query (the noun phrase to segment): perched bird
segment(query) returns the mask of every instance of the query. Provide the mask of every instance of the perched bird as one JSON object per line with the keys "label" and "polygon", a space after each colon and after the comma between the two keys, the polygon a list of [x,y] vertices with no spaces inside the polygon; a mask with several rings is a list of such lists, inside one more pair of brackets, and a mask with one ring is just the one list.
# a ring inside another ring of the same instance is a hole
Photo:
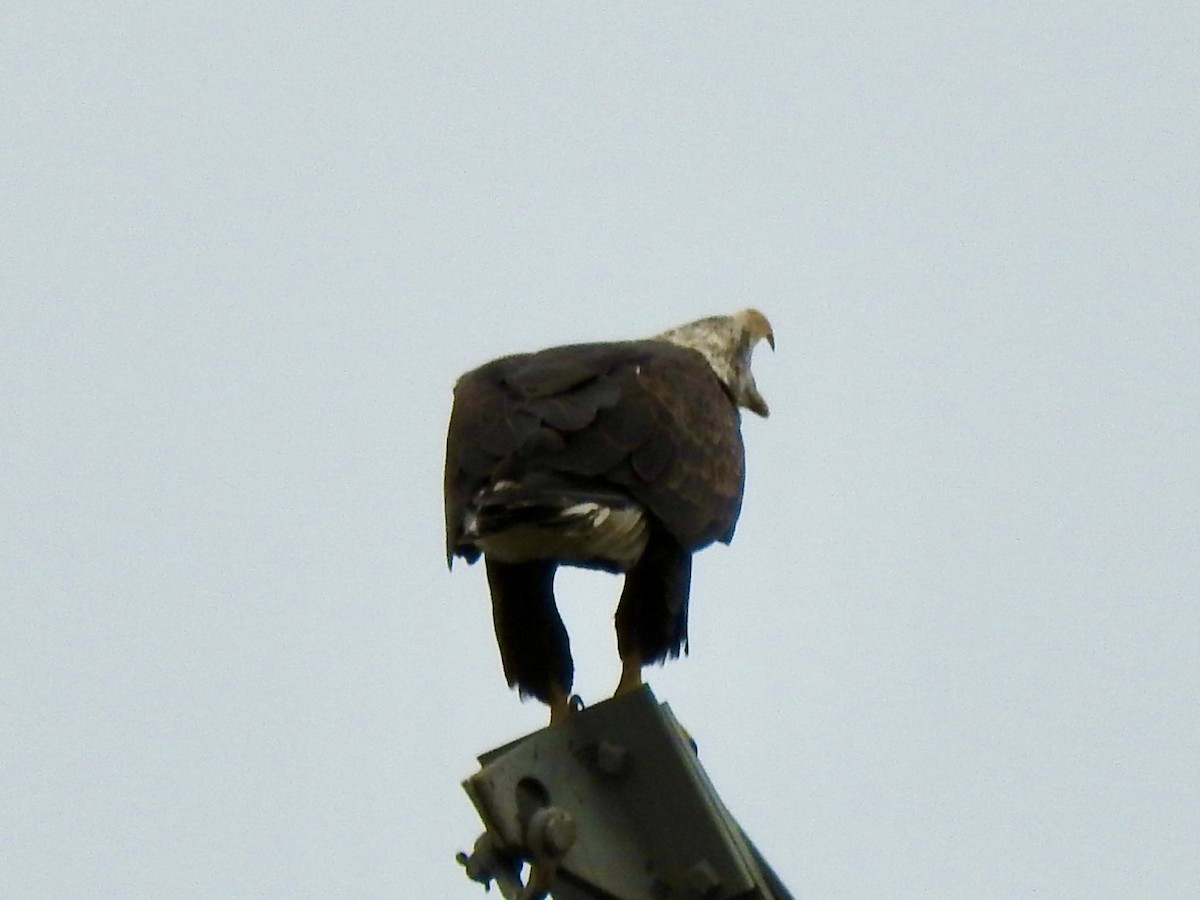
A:
{"label": "perched bird", "polygon": [[760,312],[748,308],[732,315],[703,318],[643,340],[565,346],[499,358],[463,375],[456,384],[447,440],[445,476],[446,552],[449,565],[457,555],[471,563],[484,556],[500,653],[508,684],[550,706],[552,724],[569,714],[574,669],[567,634],[554,602],[553,584],[557,566],[570,565],[626,574],[615,620],[622,669],[617,695],[640,687],[642,667],[686,652],[691,554],[715,541],[730,542],[743,500],[744,462],[739,407],[767,417],[768,410],[751,373],[751,352],[761,338],[775,348],[771,326]]}

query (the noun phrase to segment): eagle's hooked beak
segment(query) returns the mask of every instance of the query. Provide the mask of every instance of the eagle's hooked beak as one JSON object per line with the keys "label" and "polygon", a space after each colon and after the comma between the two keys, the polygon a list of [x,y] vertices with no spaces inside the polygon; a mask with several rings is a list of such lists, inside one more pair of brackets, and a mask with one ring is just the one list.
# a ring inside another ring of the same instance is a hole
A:
{"label": "eagle's hooked beak", "polygon": [[774,352],[775,342],[772,327],[764,315],[756,309],[745,309],[734,314],[733,319],[749,338],[744,346],[745,358],[743,362],[749,382],[746,387],[741,405],[764,418],[769,416],[769,407],[758,391],[753,379],[749,374],[750,356],[755,344],[760,340],[765,340]]}
{"label": "eagle's hooked beak", "polygon": [[[748,396],[747,408],[764,418],[769,417],[769,407],[758,391],[756,385],[752,382]],[[765,318],[760,315],[764,326],[763,333],[759,336],[767,342],[774,353],[775,343],[773,331]]]}
{"label": "eagle's hooked beak", "polygon": [[747,308],[736,313],[731,317],[737,325],[749,335],[751,346],[761,339],[765,339],[773,351],[775,347],[773,330],[767,318],[757,309]]}
{"label": "eagle's hooked beak", "polygon": [[745,405],[747,409],[764,418],[769,417],[769,408],[766,402],[756,388],[752,386],[747,393],[745,400]]}

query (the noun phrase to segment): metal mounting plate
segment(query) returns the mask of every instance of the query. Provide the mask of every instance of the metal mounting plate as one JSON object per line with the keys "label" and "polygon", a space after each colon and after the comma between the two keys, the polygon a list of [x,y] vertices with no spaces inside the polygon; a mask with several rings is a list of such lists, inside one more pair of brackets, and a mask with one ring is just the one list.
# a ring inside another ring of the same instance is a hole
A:
{"label": "metal mounting plate", "polygon": [[481,816],[494,845],[513,857],[532,858],[527,832],[531,790],[541,803],[565,812],[574,825],[574,840],[559,860],[553,896],[562,900],[791,900],[722,803],[698,760],[692,743],[665,703],[660,705],[647,687],[583,710],[567,721],[480,755],[481,770],[462,784]]}

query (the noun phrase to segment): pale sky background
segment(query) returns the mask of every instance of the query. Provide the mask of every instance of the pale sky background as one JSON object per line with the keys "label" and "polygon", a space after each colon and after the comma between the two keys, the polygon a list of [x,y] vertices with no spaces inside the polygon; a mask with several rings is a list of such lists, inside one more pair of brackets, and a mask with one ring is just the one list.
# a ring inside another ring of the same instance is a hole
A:
{"label": "pale sky background", "polygon": [[[481,829],[460,785],[479,753],[541,726],[546,714],[503,685],[481,567],[445,570],[441,497],[443,438],[454,377],[494,355],[573,341],[638,337],[714,312],[759,306],[774,322],[779,352],[760,350],[755,371],[773,418],[747,418],[748,490],[736,541],[697,557],[689,657],[648,676],[700,743],[702,760],[726,801],[798,898],[1197,898],[1200,882],[1200,4],[480,4],[7,3],[0,22],[0,890],[4,898],[482,898],[452,859]],[[602,700],[618,678],[611,617],[620,582],[603,574],[569,573],[559,583],[586,700]]]}

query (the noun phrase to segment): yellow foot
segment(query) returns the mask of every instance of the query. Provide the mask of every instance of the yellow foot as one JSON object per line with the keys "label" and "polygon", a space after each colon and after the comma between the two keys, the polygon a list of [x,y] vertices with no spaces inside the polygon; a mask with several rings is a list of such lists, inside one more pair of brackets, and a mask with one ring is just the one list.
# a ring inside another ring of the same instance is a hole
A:
{"label": "yellow foot", "polygon": [[616,697],[636,691],[642,687],[643,683],[641,676],[641,666],[640,661],[631,660],[623,662],[620,680],[613,696]]}
{"label": "yellow foot", "polygon": [[557,691],[551,696],[549,705],[550,709],[550,725],[552,726],[564,722],[574,714],[575,710],[570,698],[565,692]]}

